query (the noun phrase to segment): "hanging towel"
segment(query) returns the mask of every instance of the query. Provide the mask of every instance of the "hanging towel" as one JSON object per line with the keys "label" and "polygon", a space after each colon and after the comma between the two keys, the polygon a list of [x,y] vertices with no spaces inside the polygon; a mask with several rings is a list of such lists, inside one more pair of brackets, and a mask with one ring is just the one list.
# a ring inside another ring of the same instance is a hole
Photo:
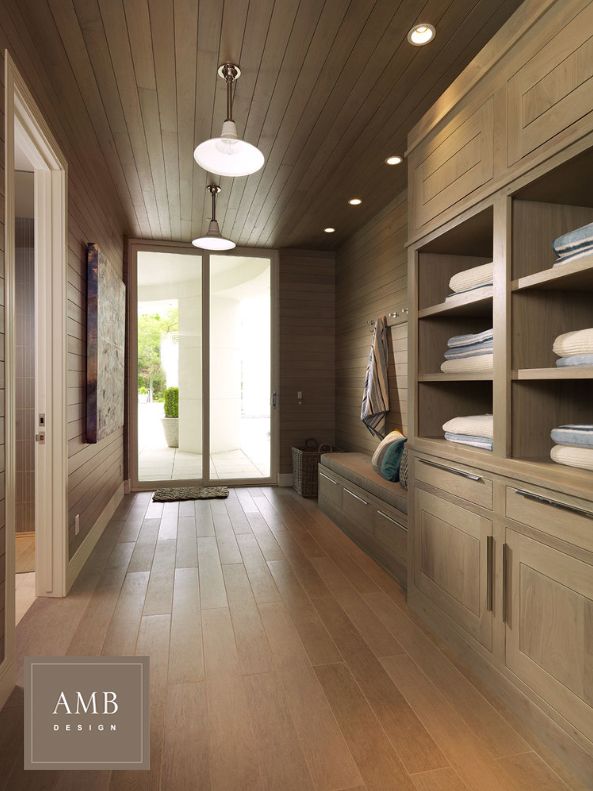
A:
{"label": "hanging towel", "polygon": [[452,291],[457,293],[466,291],[483,286],[492,285],[493,281],[493,261],[458,273],[451,277],[449,283],[449,287]]}
{"label": "hanging towel", "polygon": [[389,410],[387,322],[383,316],[376,319],[365,378],[361,410],[361,419],[371,434],[381,439],[385,437],[386,416]]}

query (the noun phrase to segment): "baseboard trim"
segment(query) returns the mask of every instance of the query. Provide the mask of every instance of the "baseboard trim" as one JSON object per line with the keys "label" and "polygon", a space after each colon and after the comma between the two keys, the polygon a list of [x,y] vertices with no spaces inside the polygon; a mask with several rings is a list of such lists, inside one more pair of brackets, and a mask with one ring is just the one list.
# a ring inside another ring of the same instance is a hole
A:
{"label": "baseboard trim", "polygon": [[123,498],[125,485],[123,481],[118,487],[116,491],[89,532],[85,537],[75,554],[70,560],[68,564],[66,578],[66,592],[68,592],[96,545],[98,541],[121,501]]}
{"label": "baseboard trim", "polygon": [[292,487],[294,482],[293,473],[278,473],[278,487]]}
{"label": "baseboard trim", "polygon": [[7,701],[15,686],[16,682],[16,665],[14,659],[10,659],[6,658],[4,662],[0,666],[0,709],[2,709]]}

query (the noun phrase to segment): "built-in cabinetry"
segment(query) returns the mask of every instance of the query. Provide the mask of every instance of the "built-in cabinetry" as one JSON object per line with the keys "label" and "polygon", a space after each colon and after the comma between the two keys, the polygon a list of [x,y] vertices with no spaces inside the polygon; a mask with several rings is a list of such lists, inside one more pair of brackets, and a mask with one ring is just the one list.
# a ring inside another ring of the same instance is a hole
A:
{"label": "built-in cabinetry", "polygon": [[[411,481],[408,569],[408,601],[472,668],[561,755],[588,788],[593,788],[593,472],[554,464],[550,458],[550,429],[565,423],[593,423],[593,367],[557,368],[552,348],[555,338],[564,332],[593,327],[593,253],[556,268],[552,242],[559,235],[593,220],[593,2],[570,0],[534,3],[528,0],[411,134],[409,140],[410,226],[409,230],[410,346],[409,354]],[[440,367],[450,336],[477,332],[494,328],[494,369],[490,374],[442,374]],[[454,416],[493,414],[493,451],[455,445],[444,440],[442,424]],[[451,275],[489,261],[495,263],[492,288],[447,299]]]}

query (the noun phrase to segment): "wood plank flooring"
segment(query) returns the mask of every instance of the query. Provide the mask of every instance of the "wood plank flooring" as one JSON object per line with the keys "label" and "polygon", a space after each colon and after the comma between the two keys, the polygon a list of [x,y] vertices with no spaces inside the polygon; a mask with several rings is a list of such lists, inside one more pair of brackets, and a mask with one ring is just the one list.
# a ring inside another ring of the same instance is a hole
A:
{"label": "wood plank flooring", "polygon": [[146,772],[24,772],[22,739],[23,693],[18,686],[0,715],[0,789],[119,791],[142,789],[214,791],[389,791],[564,791],[568,788],[531,744],[529,734],[519,734],[437,647],[408,612],[402,589],[309,501],[298,498],[291,489],[234,489],[226,501],[158,505],[145,493],[125,497],[67,599],[37,599],[16,630],[19,665],[25,655],[149,655],[151,660],[151,770]]}

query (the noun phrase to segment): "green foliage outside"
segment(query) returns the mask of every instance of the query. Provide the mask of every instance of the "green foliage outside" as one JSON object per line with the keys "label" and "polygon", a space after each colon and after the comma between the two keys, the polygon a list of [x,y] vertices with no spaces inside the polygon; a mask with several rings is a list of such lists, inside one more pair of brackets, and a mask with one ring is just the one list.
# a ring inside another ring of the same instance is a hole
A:
{"label": "green foliage outside", "polygon": [[177,387],[168,387],[164,393],[164,413],[166,418],[178,418],[179,414],[179,391]]}
{"label": "green foliage outside", "polygon": [[151,401],[162,401],[166,384],[165,377],[161,362],[161,339],[163,335],[178,331],[179,325],[178,308],[171,308],[164,316],[158,313],[152,314],[142,314],[138,316],[138,385],[139,393],[148,393]]}

